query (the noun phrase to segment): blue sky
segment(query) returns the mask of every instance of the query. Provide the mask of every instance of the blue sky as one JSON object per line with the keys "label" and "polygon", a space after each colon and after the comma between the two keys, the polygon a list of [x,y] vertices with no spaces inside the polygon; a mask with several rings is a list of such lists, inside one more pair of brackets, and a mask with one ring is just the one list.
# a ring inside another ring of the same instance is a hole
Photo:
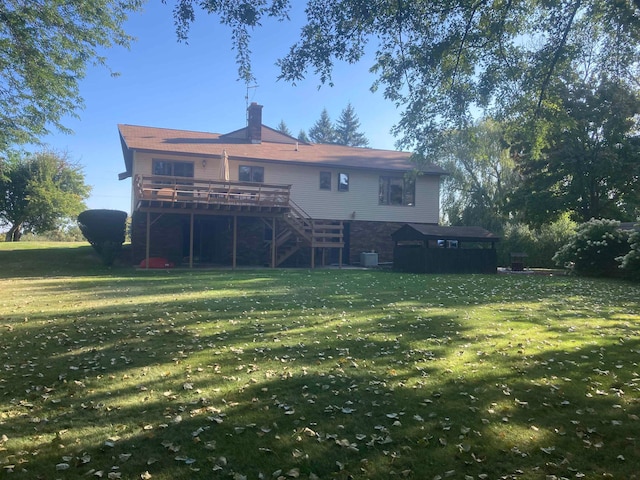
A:
{"label": "blue sky", "polygon": [[[170,3],[164,5],[158,0],[149,0],[143,11],[132,15],[125,26],[127,32],[137,38],[130,49],[115,48],[105,52],[109,67],[120,75],[114,79],[105,67],[90,67],[79,87],[86,107],[78,112],[80,119],[68,118],[63,123],[74,131],[71,135],[55,132],[42,140],[54,149],[68,152],[71,158],[83,165],[86,181],[94,189],[86,205],[90,208],[106,208],[130,211],[130,180],[119,181],[117,176],[124,168],[117,128],[118,123],[224,133],[244,127],[246,120],[246,85],[238,80],[235,53],[231,48],[230,31],[212,16],[199,11],[187,44],[177,42]],[[395,140],[388,132],[400,117],[394,106],[379,93],[371,93],[370,88],[374,78],[368,71],[372,63],[371,57],[356,65],[338,65],[334,74],[334,87],[320,86],[318,79],[312,76],[295,86],[277,80],[278,71],[274,61],[286,53],[298,34],[300,24],[272,22],[255,31],[251,46],[254,73],[258,87],[249,89],[248,101],[263,105],[263,123],[274,128],[283,120],[295,136],[302,128],[306,131],[317,121],[324,107],[331,117],[334,122],[350,101],[353,106],[372,148],[393,149]],[[301,18],[304,2],[294,2],[294,17]]]}

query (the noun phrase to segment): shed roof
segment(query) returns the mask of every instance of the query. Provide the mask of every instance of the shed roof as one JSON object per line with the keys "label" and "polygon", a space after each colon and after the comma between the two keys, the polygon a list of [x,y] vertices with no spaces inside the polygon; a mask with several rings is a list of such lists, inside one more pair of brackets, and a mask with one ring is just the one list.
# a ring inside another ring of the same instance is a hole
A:
{"label": "shed roof", "polygon": [[463,241],[482,242],[495,242],[500,240],[500,237],[480,227],[468,226],[446,226],[422,224],[406,224],[390,235],[394,241],[411,240],[431,240],[446,239]]}
{"label": "shed roof", "polygon": [[[408,171],[417,167],[411,161],[411,154],[407,152],[356,147],[328,144],[316,144],[301,142],[262,124],[262,143],[251,143],[246,140],[246,128],[223,134],[119,124],[118,125],[125,162],[126,172],[120,175],[121,180],[131,175],[133,151],[187,155],[220,158],[225,149],[229,158],[249,161],[315,165],[329,167],[384,170],[389,171]],[[432,175],[442,175],[447,174],[442,168],[434,165],[427,165],[420,169],[423,174]]]}

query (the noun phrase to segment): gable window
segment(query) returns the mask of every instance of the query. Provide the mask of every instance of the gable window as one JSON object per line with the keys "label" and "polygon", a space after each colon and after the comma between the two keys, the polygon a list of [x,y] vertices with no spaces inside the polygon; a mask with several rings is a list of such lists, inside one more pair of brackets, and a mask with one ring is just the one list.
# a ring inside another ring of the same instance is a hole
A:
{"label": "gable window", "polygon": [[240,165],[239,168],[239,181],[252,182],[260,183],[264,183],[264,167]]}
{"label": "gable window", "polygon": [[153,160],[152,168],[153,172],[153,175],[169,176],[194,178],[194,163],[192,162],[169,161],[165,160]]}
{"label": "gable window", "polygon": [[349,191],[349,174],[347,173],[339,173],[338,176],[338,191],[340,191],[344,192]]}
{"label": "gable window", "polygon": [[381,176],[379,180],[379,205],[395,205],[414,206],[415,198],[415,181],[412,179],[408,179],[403,177]]}
{"label": "gable window", "polygon": [[332,175],[331,172],[322,171],[320,172],[319,183],[319,188],[322,190],[331,190],[331,179]]}

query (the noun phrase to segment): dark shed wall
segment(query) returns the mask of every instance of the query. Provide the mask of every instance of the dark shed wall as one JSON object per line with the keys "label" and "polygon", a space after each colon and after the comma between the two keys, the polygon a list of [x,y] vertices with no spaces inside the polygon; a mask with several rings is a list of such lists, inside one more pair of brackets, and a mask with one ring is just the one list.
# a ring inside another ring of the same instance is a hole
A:
{"label": "dark shed wall", "polygon": [[497,253],[495,249],[432,249],[411,245],[409,246],[396,246],[394,252],[394,270],[417,273],[484,273],[489,274],[497,272]]}

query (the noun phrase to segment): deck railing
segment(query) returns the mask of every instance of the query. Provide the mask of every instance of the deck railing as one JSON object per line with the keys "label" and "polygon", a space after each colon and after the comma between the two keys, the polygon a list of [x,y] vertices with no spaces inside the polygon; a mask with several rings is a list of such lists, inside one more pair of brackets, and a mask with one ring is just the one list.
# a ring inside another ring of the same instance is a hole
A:
{"label": "deck railing", "polygon": [[147,206],[156,205],[170,206],[195,204],[202,205],[240,205],[266,207],[289,207],[291,185],[272,184],[217,180],[201,180],[185,177],[136,175],[135,180],[136,202],[138,208],[143,205]]}

